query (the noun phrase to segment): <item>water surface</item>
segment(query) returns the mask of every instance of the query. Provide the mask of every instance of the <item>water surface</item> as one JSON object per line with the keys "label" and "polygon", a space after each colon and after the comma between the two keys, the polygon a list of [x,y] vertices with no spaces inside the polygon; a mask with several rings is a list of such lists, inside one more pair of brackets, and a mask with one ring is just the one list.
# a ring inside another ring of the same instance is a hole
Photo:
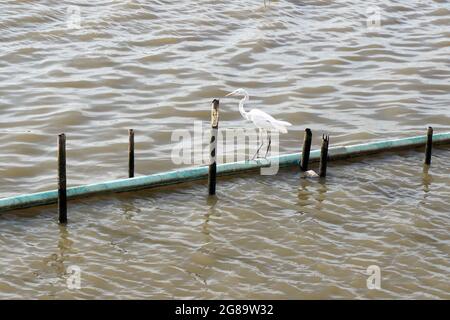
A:
{"label": "water surface", "polygon": [[[177,129],[192,129],[195,121],[209,121],[211,98],[221,98],[221,128],[250,127],[239,115],[236,99],[223,98],[225,94],[241,86],[251,93],[251,106],[293,123],[289,133],[280,137],[280,153],[299,152],[305,126],[313,129],[315,149],[323,132],[330,133],[333,145],[423,134],[429,124],[438,132],[450,131],[450,5],[449,1],[343,1],[273,1],[265,8],[262,0],[240,1],[103,1],[4,1],[0,3],[0,156],[0,197],[55,188],[56,135],[63,131],[67,134],[69,186],[126,177],[127,173],[127,128],[136,129],[136,174],[143,175],[180,167],[171,162],[172,132]],[[421,150],[346,163],[333,163],[326,183],[302,180],[296,170],[284,170],[275,177],[247,176],[220,181],[217,201],[207,200],[203,183],[188,184],[178,188],[102,197],[70,203],[68,228],[57,226],[55,206],[22,211],[0,218],[0,242],[3,252],[0,262],[0,298],[376,298],[449,298],[448,204],[450,200],[448,149],[437,149],[431,172],[423,174]],[[70,264],[82,267],[82,290],[72,291],[65,287],[66,269]],[[374,263],[382,269],[382,290],[367,290],[365,269]],[[367,8],[374,5],[380,9],[381,25],[378,29],[367,28]],[[80,28],[73,27],[71,5],[80,6]]]}

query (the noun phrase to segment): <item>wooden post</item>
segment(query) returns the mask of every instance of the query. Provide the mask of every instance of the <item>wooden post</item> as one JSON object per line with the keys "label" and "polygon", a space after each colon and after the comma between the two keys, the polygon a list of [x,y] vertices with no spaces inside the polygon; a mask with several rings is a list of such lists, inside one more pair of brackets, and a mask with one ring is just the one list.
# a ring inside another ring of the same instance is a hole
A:
{"label": "wooden post", "polygon": [[134,151],[134,131],[133,129],[129,129],[129,136],[128,155],[128,174],[129,178],[133,178],[134,176]]}
{"label": "wooden post", "polygon": [[429,127],[427,133],[426,153],[425,156],[425,164],[427,165],[431,165],[432,150],[433,138],[433,128],[431,127]]}
{"label": "wooden post", "polygon": [[64,133],[63,133],[58,136],[58,203],[59,223],[63,224],[67,223],[67,194],[66,171],[66,137]]}
{"label": "wooden post", "polygon": [[327,173],[328,150],[329,144],[329,136],[327,135],[323,135],[322,140],[321,152],[320,163],[320,167],[319,176],[322,178],[326,177]]}
{"label": "wooden post", "polygon": [[305,133],[303,146],[300,167],[302,171],[308,171],[311,147],[312,139],[312,133],[311,131],[308,127],[306,130],[305,128]]}
{"label": "wooden post", "polygon": [[217,142],[219,119],[219,99],[214,99],[212,103],[211,118],[211,130],[210,151],[209,164],[208,181],[208,185],[209,195],[214,195],[216,192],[216,170],[217,146]]}

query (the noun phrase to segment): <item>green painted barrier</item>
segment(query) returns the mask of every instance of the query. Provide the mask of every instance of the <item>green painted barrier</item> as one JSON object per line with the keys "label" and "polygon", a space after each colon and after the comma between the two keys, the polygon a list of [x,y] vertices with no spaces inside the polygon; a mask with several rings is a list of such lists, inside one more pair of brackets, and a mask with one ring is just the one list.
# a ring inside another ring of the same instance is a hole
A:
{"label": "green painted barrier", "polygon": [[[122,192],[136,190],[180,183],[203,179],[207,177],[208,173],[208,166],[189,168],[150,175],[80,186],[68,188],[67,193],[68,199],[90,196],[96,194],[108,192]],[[329,156],[330,160],[344,159],[363,155],[408,148],[412,148],[426,145],[426,135],[414,137],[398,139],[347,146],[334,147],[329,149]],[[221,164],[217,166],[217,175],[219,176],[236,174],[241,172],[255,170],[270,166],[273,163],[277,161],[280,167],[293,166],[298,166],[301,155],[301,153],[290,154],[270,157],[266,159],[257,161],[244,161]],[[56,190],[29,194],[0,199],[0,212],[3,211],[25,208],[56,203],[58,194]],[[450,143],[450,133],[435,134],[433,137],[433,144],[443,144]],[[320,160],[320,150],[311,151],[310,157],[310,161],[313,162]]]}

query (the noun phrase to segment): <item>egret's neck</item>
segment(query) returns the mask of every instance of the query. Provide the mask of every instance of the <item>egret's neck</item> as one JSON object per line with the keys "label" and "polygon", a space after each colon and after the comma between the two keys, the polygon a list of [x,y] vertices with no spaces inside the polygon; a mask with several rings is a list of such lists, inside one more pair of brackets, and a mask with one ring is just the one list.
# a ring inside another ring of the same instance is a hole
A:
{"label": "egret's neck", "polygon": [[244,109],[244,104],[249,101],[249,95],[247,94],[246,93],[243,99],[242,98],[239,104],[239,110],[242,116],[243,117],[248,120],[248,116],[246,111]]}

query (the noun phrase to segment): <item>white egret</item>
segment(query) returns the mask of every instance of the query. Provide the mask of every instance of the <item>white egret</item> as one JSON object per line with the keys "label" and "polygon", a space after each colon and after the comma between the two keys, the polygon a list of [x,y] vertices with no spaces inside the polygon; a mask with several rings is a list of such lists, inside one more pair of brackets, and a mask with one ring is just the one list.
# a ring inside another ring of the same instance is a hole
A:
{"label": "white egret", "polygon": [[273,132],[287,133],[288,131],[286,127],[293,125],[289,122],[277,120],[270,115],[262,111],[257,109],[253,109],[248,112],[244,111],[244,104],[249,101],[249,95],[247,91],[241,88],[226,95],[228,96],[243,95],[244,97],[240,100],[239,105],[239,110],[243,118],[252,122],[259,129],[259,133],[262,142],[252,159],[253,159],[258,155],[259,157],[259,152],[264,143],[261,135],[265,132],[268,136],[268,145],[265,156],[266,157],[269,151],[271,145],[271,141],[270,132],[275,131]]}

